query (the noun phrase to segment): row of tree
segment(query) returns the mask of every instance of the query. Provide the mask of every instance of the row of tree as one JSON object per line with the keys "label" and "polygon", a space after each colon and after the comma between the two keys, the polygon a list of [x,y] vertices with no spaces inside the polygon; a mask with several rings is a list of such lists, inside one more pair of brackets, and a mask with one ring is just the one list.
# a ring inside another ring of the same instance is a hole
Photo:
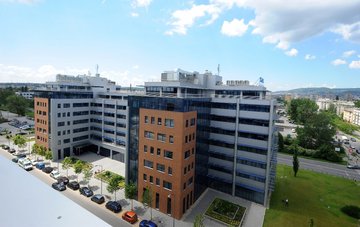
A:
{"label": "row of tree", "polygon": [[336,117],[336,110],[334,106],[325,111],[317,112],[318,108],[315,102],[309,99],[302,98],[300,99],[295,99],[288,103],[288,114],[291,119],[301,126],[296,128],[297,138],[291,138],[290,135],[284,139],[279,132],[279,151],[293,154],[296,152],[301,155],[311,156],[317,158],[326,159],[330,161],[338,162],[342,160],[341,156],[335,151],[335,147],[333,144],[333,139],[336,133],[336,128],[334,124],[334,120]]}

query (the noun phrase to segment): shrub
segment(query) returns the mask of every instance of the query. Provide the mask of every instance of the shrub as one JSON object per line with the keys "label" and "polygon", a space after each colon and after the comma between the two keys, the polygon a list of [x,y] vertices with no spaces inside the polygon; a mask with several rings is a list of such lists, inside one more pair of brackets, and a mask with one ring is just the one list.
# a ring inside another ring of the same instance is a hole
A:
{"label": "shrub", "polygon": [[360,207],[359,207],[352,205],[348,205],[343,207],[342,206],[341,211],[349,216],[354,217],[352,218],[360,219]]}

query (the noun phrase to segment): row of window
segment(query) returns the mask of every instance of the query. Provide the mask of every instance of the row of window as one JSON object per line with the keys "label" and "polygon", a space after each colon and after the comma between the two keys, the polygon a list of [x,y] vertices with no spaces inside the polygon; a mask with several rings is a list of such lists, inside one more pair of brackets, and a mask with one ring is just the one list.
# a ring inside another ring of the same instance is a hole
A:
{"label": "row of window", "polygon": [[[169,159],[173,159],[173,152],[168,150],[163,150],[163,155],[164,157]],[[144,153],[147,153],[148,152],[153,155],[155,151],[155,148],[151,146],[149,148],[148,145],[144,145]],[[156,154],[157,156],[161,156],[161,149],[159,148],[156,149]]]}
{"label": "row of window", "polygon": [[45,111],[37,110],[36,113],[37,115],[41,115],[46,116],[47,114],[47,112]]}
{"label": "row of window", "polygon": [[[151,131],[144,131],[144,137],[148,139],[152,139],[151,140],[155,139],[155,133]],[[157,136],[157,140],[162,142],[166,142],[167,138],[166,134],[160,133],[158,133]],[[170,135],[169,134],[169,138],[168,142],[171,144],[175,143],[174,142],[174,136]]]}
{"label": "row of window", "polygon": [[37,101],[36,105],[38,106],[47,107],[47,103],[45,102],[41,102]]}
{"label": "row of window", "polygon": [[57,113],[57,117],[60,118],[62,114],[62,117],[67,117],[65,116],[70,117],[70,112],[64,112],[62,113]]}
{"label": "row of window", "polygon": [[75,111],[74,113],[73,111],[73,116],[80,116],[89,115],[89,111]]}
{"label": "row of window", "polygon": [[[267,141],[268,139],[268,135],[253,133],[238,131],[238,137],[253,139]],[[211,128],[209,129],[211,133],[221,134],[226,135],[235,136],[235,130],[228,130],[220,128],[213,127],[209,127]]]}
{"label": "row of window", "polygon": [[184,176],[185,175],[191,171],[194,167],[194,162],[190,163],[192,164],[188,164],[188,166],[185,166],[183,172]]}
{"label": "row of window", "polygon": [[[163,123],[163,119],[159,117],[158,116],[156,123],[155,121],[155,117],[144,116],[146,117],[144,117],[144,121],[147,125],[149,123],[153,124],[162,125]],[[174,120],[172,119],[165,118],[165,122],[164,122],[166,127],[168,127],[173,128],[174,126]]]}
{"label": "row of window", "polygon": [[[268,127],[269,125],[269,121],[267,120],[256,119],[244,118],[239,118],[239,124],[243,124],[261,126]],[[221,116],[215,115],[210,115],[210,120],[217,121],[233,123],[236,123],[236,117]]]}
{"label": "row of window", "polygon": [[37,118],[36,121],[36,122],[40,124],[47,125],[47,121],[42,119]]}
{"label": "row of window", "polygon": [[75,120],[73,121],[73,125],[82,124],[89,123],[89,119],[81,119],[79,120]]}
{"label": "row of window", "polygon": [[38,140],[42,142],[47,143],[47,139],[41,136],[37,135],[37,140]]}
{"label": "row of window", "polygon": [[[127,106],[121,105],[116,105],[116,109],[121,110],[126,110],[127,108]],[[102,103],[91,103],[91,107],[103,107],[103,105]],[[109,108],[114,109],[115,107],[115,105],[111,104],[105,104],[104,108],[105,106],[105,108]]]}
{"label": "row of window", "polygon": [[[65,122],[58,122],[57,126],[60,127],[65,126]],[[71,123],[70,121],[67,121],[67,124],[68,126],[72,124]]]}
{"label": "row of window", "polygon": [[[158,172],[165,173],[166,168],[164,164],[158,163],[156,163],[156,169]],[[153,169],[154,167],[154,162],[149,160],[144,159],[144,167],[150,168]],[[167,171],[168,174],[171,175],[172,175],[173,172],[172,167],[168,166]]]}
{"label": "row of window", "polygon": [[73,133],[75,133],[84,132],[89,130],[89,127],[85,127],[81,128],[73,129]]}
{"label": "row of window", "polygon": [[[267,153],[267,149],[265,148],[260,148],[243,145],[238,145],[237,148],[238,150],[250,152],[260,154],[266,155]],[[209,145],[213,145],[221,147],[229,148],[234,149],[234,145],[233,143],[229,143],[222,141],[214,140],[210,139],[208,140],[209,144]]]}
{"label": "row of window", "polygon": [[[243,111],[247,111],[264,112],[270,112],[270,106],[268,105],[259,105],[243,104],[239,104],[240,106],[240,110]],[[236,110],[236,103],[211,103],[211,108],[227,109]]]}
{"label": "row of window", "polygon": [[[238,163],[255,167],[259,168],[266,169],[266,163],[255,160],[247,159],[238,157],[237,159],[237,163]],[[228,154],[224,154],[217,152],[210,151],[209,154],[209,156],[215,158],[232,162],[234,161],[234,157],[232,155]]]}
{"label": "row of window", "polygon": [[73,103],[73,107],[75,108],[76,107],[89,107],[89,103]]}
{"label": "row of window", "polygon": [[185,136],[185,143],[192,142],[190,141],[195,140],[195,133],[191,133],[193,134],[189,134]]}
{"label": "row of window", "polygon": [[[67,131],[67,134],[70,134],[70,130],[63,130],[62,133],[62,135],[66,135],[66,133]],[[61,131],[58,131],[57,134],[59,136],[61,136]]]}
{"label": "row of window", "polygon": [[38,127],[36,127],[36,131],[41,133],[45,133],[48,131],[46,129]]}

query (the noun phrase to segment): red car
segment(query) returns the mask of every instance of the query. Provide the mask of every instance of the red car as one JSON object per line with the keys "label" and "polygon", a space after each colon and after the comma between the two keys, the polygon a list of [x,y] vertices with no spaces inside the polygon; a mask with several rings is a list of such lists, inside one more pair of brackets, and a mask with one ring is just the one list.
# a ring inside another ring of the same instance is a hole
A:
{"label": "red car", "polygon": [[135,224],[133,223],[137,222],[138,218],[136,213],[133,211],[127,211],[122,215],[122,219],[123,219],[128,222],[132,224]]}

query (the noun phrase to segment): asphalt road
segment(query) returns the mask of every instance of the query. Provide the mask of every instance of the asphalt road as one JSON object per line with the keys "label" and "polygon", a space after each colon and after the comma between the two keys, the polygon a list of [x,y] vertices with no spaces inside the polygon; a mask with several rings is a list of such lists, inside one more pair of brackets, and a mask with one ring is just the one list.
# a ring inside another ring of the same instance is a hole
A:
{"label": "asphalt road", "polygon": [[[110,211],[105,208],[105,204],[99,205],[93,202],[88,198],[80,194],[78,190],[76,191],[67,188],[64,192],[59,192],[76,203],[106,222],[112,226],[132,226],[132,225],[122,220],[121,216],[122,212],[116,214]],[[42,181],[46,184],[51,188],[51,184],[56,181],[50,177],[49,174],[44,173],[36,168],[28,172]],[[0,155],[2,155],[11,161],[12,155],[5,151],[0,148]],[[139,222],[135,222],[134,226],[138,226]]]}
{"label": "asphalt road", "polygon": [[[350,169],[343,165],[313,160],[301,158],[299,158],[300,168],[301,169],[305,169],[310,170],[321,173],[324,173],[332,175],[346,178],[351,179],[360,180],[360,170]],[[292,166],[293,157],[291,155],[281,154],[283,153],[278,153],[277,160],[278,163],[287,165]]]}

